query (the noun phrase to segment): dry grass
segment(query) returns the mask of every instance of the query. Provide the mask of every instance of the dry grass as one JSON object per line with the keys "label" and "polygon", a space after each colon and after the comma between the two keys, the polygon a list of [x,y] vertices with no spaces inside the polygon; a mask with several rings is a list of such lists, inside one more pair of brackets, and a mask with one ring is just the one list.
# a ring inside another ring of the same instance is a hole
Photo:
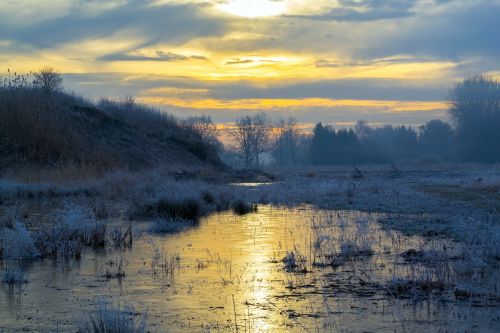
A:
{"label": "dry grass", "polygon": [[162,111],[143,105],[109,101],[96,104],[75,95],[59,92],[48,95],[31,83],[30,77],[15,76],[0,79],[0,176],[6,176],[28,182],[34,182],[46,179],[79,178],[101,176],[110,170],[123,169],[142,169],[176,161],[181,164],[188,165],[219,164],[217,148],[214,143],[204,141],[203,137],[193,128],[184,126],[182,121]]}

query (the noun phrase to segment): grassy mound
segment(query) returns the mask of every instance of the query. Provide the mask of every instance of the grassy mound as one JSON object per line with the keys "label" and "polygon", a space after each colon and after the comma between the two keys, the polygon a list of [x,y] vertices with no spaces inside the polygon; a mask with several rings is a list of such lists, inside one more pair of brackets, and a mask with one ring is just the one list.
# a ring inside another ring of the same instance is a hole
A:
{"label": "grassy mound", "polygon": [[77,169],[101,172],[112,169],[122,169],[135,170],[162,165],[187,165],[191,166],[220,165],[216,146],[211,142],[207,142],[200,133],[169,114],[153,108],[128,101],[118,102],[103,100],[98,103],[87,101],[77,96],[57,91],[48,96],[44,91],[21,80],[15,81],[0,81],[0,175],[8,171],[26,169],[49,169],[73,167]]}

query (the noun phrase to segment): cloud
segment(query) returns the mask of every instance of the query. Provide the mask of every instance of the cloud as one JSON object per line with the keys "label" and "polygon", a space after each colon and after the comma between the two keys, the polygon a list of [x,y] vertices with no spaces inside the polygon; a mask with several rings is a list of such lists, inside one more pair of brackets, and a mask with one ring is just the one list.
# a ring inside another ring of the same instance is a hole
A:
{"label": "cloud", "polygon": [[443,10],[420,15],[417,19],[401,22],[397,28],[387,33],[379,32],[366,41],[363,47],[359,47],[354,54],[363,57],[382,57],[397,54],[410,54],[416,56],[428,56],[436,58],[457,60],[480,56],[485,57],[498,57],[500,53],[500,44],[498,39],[500,28],[500,1],[476,1],[456,3],[448,1]]}
{"label": "cloud", "polygon": [[151,0],[131,0],[90,14],[83,13],[79,6],[73,6],[67,12],[59,16],[29,25],[17,25],[8,21],[0,21],[0,39],[7,39],[36,46],[40,48],[52,48],[57,45],[83,40],[107,37],[114,34],[137,36],[141,37],[141,47],[167,41],[178,43],[185,42],[197,37],[211,35],[222,35],[225,31],[225,21],[220,18],[211,17],[202,11],[203,6],[194,4],[158,4]]}
{"label": "cloud", "polygon": [[[277,103],[275,108],[266,104],[272,114],[296,115],[302,121],[313,122],[318,120],[348,122],[363,118],[374,122],[415,123],[444,114],[413,111],[402,114],[387,114],[375,103],[370,107],[352,106],[296,105],[287,109],[281,100],[326,99],[432,102],[446,100],[448,87],[460,77],[474,73],[499,71],[500,44],[498,40],[500,9],[500,0],[320,0],[316,1],[286,0],[300,5],[290,7],[290,15],[251,20],[217,12],[219,0],[172,0],[112,0],[108,1],[58,0],[53,12],[52,5],[33,0],[0,1],[0,57],[6,68],[25,63],[38,66],[46,63],[68,73],[64,75],[66,87],[93,98],[102,96],[121,97],[127,95],[160,99],[165,97],[219,101],[222,108],[209,111],[225,122],[250,110],[237,109],[238,103],[260,106],[266,101]],[[164,106],[181,115],[204,111],[177,105]],[[101,72],[85,74],[70,74],[89,70]],[[235,109],[224,109],[225,102]]]}
{"label": "cloud", "polygon": [[394,57],[357,61],[341,62],[331,61],[323,59],[317,60],[314,65],[319,68],[327,68],[356,67],[363,67],[384,66],[398,64],[404,64],[433,62],[437,60],[436,59],[421,57],[418,58],[410,56],[394,56]]}
{"label": "cloud", "polygon": [[170,62],[174,61],[195,60],[207,60],[207,58],[203,56],[197,55],[188,55],[190,56],[170,52],[156,51],[154,55],[131,54],[123,53],[118,53],[106,55],[99,58],[99,60],[106,61],[160,61]]}
{"label": "cloud", "polygon": [[276,57],[275,59],[257,56],[248,56],[250,57],[233,58],[230,60],[225,62],[226,65],[231,65],[250,64],[255,63],[259,65],[266,64],[275,64],[279,63],[283,61],[283,58]]}
{"label": "cloud", "polygon": [[337,68],[342,66],[342,65],[336,62],[332,62],[327,60],[321,59],[322,60],[317,60],[315,64],[317,68],[326,68],[324,67]]}
{"label": "cloud", "polygon": [[95,73],[93,74],[64,74],[65,83],[68,89],[74,89],[86,96],[97,98],[101,96],[109,96],[113,98],[121,98],[126,95],[134,96],[140,101],[152,103],[169,112],[181,117],[187,117],[193,115],[209,114],[217,122],[228,123],[243,115],[264,110],[274,119],[292,116],[305,123],[314,123],[320,121],[327,123],[339,123],[354,122],[362,118],[373,123],[420,125],[431,119],[447,119],[445,101],[447,94],[447,86],[431,85],[427,82],[411,83],[395,80],[366,79],[348,80],[327,80],[311,82],[295,82],[287,85],[282,82],[270,82],[265,86],[258,86],[248,81],[225,82],[221,81],[208,81],[185,77],[141,76],[113,73]]}
{"label": "cloud", "polygon": [[254,63],[254,60],[249,59],[233,58],[232,60],[228,61],[224,64],[229,65],[245,64]]}
{"label": "cloud", "polygon": [[[151,91],[168,88],[203,91],[207,98],[222,100],[253,99],[297,99],[316,98],[339,99],[379,100],[422,101],[441,101],[447,98],[448,86],[437,83],[432,84],[427,81],[408,82],[403,80],[385,79],[344,79],[285,82],[277,80],[258,85],[251,81],[242,80],[229,82],[217,80],[199,80],[191,77],[142,76],[113,73],[96,73],[92,74],[64,74],[65,81],[70,88],[79,91],[95,96],[107,95],[119,97],[125,94],[136,96],[142,95],[163,97],[166,95],[150,94]],[[126,93],[119,93],[121,89],[126,89]]]}
{"label": "cloud", "polygon": [[416,0],[340,0],[337,7],[327,9],[323,13],[306,15],[291,15],[287,17],[324,21],[357,22],[403,18],[415,15],[413,9],[418,1]]}

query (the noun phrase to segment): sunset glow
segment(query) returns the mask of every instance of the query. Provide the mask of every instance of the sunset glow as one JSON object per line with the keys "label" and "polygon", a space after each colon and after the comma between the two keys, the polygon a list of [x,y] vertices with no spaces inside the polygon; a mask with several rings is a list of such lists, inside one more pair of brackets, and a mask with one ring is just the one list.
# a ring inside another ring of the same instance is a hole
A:
{"label": "sunset glow", "polygon": [[286,3],[282,2],[266,0],[230,0],[224,4],[219,7],[221,10],[230,14],[243,17],[254,18],[259,17],[274,16],[279,15],[284,13],[286,9]]}
{"label": "sunset glow", "polygon": [[[394,113],[390,123],[402,123],[417,126],[427,119],[441,118],[447,102],[449,87],[466,75],[478,73],[498,73],[496,43],[456,44],[457,36],[464,36],[461,16],[468,15],[473,20],[490,20],[490,16],[480,15],[484,9],[466,1],[460,6],[448,2],[419,0],[397,5],[391,2],[353,1],[256,0],[198,1],[173,0],[121,1],[106,4],[73,0],[62,0],[56,11],[41,3],[26,6],[27,1],[0,3],[0,59],[4,65],[3,74],[9,68],[21,73],[49,65],[64,74],[67,88],[96,100],[103,95],[118,99],[127,93],[144,102],[153,103],[179,116],[215,112],[210,114],[216,122],[233,122],[235,115],[260,109],[302,119],[326,117],[329,122],[354,122],[363,117],[374,123],[388,122],[385,114]],[[469,36],[482,36],[480,40],[495,39],[490,31],[468,31]],[[499,6],[491,5],[488,10],[494,23],[493,14],[500,11]],[[344,118],[336,119],[339,110],[343,112]],[[350,111],[350,119],[345,118]]]}

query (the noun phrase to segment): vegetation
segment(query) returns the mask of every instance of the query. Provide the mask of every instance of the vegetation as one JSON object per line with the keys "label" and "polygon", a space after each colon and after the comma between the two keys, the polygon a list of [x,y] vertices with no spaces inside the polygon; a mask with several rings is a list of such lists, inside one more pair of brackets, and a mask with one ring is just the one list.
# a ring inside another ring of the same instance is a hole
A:
{"label": "vegetation", "polygon": [[230,134],[236,143],[236,147],[242,156],[246,167],[256,166],[260,166],[260,155],[264,152],[268,150],[269,138],[269,133],[272,128],[270,121],[264,113],[251,116],[246,116],[236,119],[235,128],[230,131]]}
{"label": "vegetation", "polygon": [[376,163],[390,163],[395,161],[424,160],[455,162],[475,162],[494,163],[500,161],[500,139],[498,135],[500,127],[500,84],[498,80],[485,76],[477,75],[465,79],[451,90],[449,114],[452,121],[451,125],[441,120],[432,120],[419,127],[385,125],[380,127],[371,127],[364,121],[359,121],[354,128],[349,129],[345,128],[337,129],[319,122],[314,128],[311,135],[300,133],[295,119],[281,119],[273,124],[265,114],[241,117],[236,122],[236,127],[231,133],[236,143],[235,150],[245,167],[260,166],[260,156],[264,153],[268,153],[274,164],[281,166],[302,164],[325,165],[344,165]]}
{"label": "vegetation", "polygon": [[100,173],[114,169],[129,169],[136,170],[169,163],[200,165],[204,164],[219,165],[218,154],[220,144],[214,137],[207,141],[201,126],[189,125],[158,109],[138,104],[131,97],[120,101],[111,101],[106,98],[96,103],[62,91],[62,77],[51,68],[45,68],[32,75],[19,75],[13,72],[0,80],[0,174],[28,169],[66,169],[73,167],[77,169]]}
{"label": "vegetation", "polygon": [[143,207],[141,215],[151,217],[158,216],[164,218],[175,219],[179,218],[184,220],[197,221],[202,214],[201,203],[197,200],[190,198],[183,200],[172,198],[162,198],[157,201]]}
{"label": "vegetation", "polygon": [[493,78],[485,76],[476,75],[468,78],[454,87],[450,93],[451,106],[449,111],[456,128],[456,138],[460,156],[463,160],[489,163],[500,161],[500,82]]}
{"label": "vegetation", "polygon": [[253,204],[250,204],[242,200],[237,200],[231,204],[231,208],[233,212],[239,215],[243,215],[247,214],[251,212],[256,212],[257,210],[257,206]]}
{"label": "vegetation", "polygon": [[145,333],[147,325],[147,315],[145,314],[137,316],[135,310],[130,306],[126,306],[122,307],[118,305],[114,305],[105,300],[99,300],[94,310],[90,311],[86,314],[76,319],[76,325],[78,328],[79,333]]}

